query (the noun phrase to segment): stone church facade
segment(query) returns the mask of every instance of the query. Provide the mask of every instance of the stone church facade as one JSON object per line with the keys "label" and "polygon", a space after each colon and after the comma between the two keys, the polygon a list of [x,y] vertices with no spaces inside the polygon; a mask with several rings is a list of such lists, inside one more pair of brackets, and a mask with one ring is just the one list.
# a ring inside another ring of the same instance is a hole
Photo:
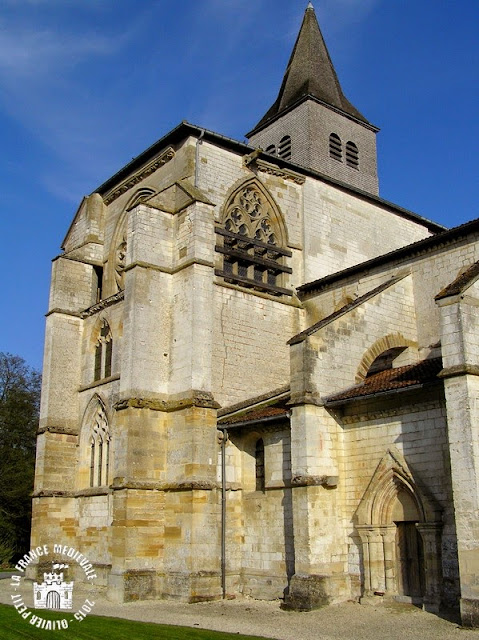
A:
{"label": "stone church facade", "polygon": [[449,230],[378,197],[375,128],[344,96],[313,11],[309,4],[276,102],[248,136],[249,146],[184,121],[83,200],[54,262],[47,322],[42,403],[38,442],[32,537],[34,547],[53,541],[76,547],[94,563],[98,581],[113,600],[176,598],[191,602],[245,594],[264,599],[284,598],[285,607],[304,609],[350,599],[375,602],[391,596],[420,603],[428,610],[460,605],[464,625],[479,626],[479,347],[477,309],[479,302],[479,221]]}

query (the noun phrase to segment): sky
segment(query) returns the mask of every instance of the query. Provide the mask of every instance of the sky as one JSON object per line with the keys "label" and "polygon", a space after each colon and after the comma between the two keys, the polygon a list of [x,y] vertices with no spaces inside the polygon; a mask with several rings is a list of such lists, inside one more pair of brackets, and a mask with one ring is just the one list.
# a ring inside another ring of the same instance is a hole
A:
{"label": "sky", "polygon": [[[3,289],[3,311],[0,315],[0,351],[22,356],[32,367],[41,368],[51,266],[82,197],[90,193],[139,153],[184,120],[242,141],[275,100],[308,0],[0,0],[0,229],[4,247],[0,254]],[[378,127],[379,196],[450,228],[479,216],[478,170],[473,161],[479,154],[479,0],[316,0],[313,5],[345,95],[368,120]]]}

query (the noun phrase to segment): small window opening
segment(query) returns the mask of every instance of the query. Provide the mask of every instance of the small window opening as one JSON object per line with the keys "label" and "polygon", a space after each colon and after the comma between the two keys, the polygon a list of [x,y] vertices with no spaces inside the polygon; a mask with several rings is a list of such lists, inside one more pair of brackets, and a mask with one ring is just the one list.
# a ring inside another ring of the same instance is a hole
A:
{"label": "small window opening", "polygon": [[94,381],[100,380],[112,376],[113,340],[110,328],[107,322],[103,321],[99,337],[95,346],[94,373]]}
{"label": "small window opening", "polygon": [[286,160],[290,160],[292,155],[292,144],[290,136],[284,136],[279,143],[278,152],[279,157]]}
{"label": "small window opening", "polygon": [[90,486],[103,486],[108,484],[109,480],[109,466],[110,444],[110,439],[108,422],[103,407],[99,407],[92,428],[90,443]]}
{"label": "small window opening", "polygon": [[103,297],[102,287],[103,277],[103,267],[95,265],[93,267],[93,283],[95,295],[95,301],[96,303],[101,301]]}
{"label": "small window opening", "polygon": [[359,169],[359,153],[358,148],[354,142],[348,141],[346,144],[346,164],[350,167],[357,169]]}
{"label": "small window opening", "polygon": [[342,145],[340,137],[335,133],[331,133],[329,139],[329,153],[330,157],[342,163]]}
{"label": "small window opening", "polygon": [[267,146],[265,150],[265,151],[267,154],[276,155],[276,147],[274,144],[270,144],[272,145]]}
{"label": "small window opening", "polygon": [[397,357],[406,350],[407,347],[394,347],[385,351],[378,356],[376,358],[370,366],[366,378],[378,373],[394,368],[394,362]]}
{"label": "small window opening", "polygon": [[265,471],[264,462],[265,458],[264,453],[264,444],[263,439],[259,439],[256,443],[255,452],[256,476],[256,491],[264,491],[265,487]]}

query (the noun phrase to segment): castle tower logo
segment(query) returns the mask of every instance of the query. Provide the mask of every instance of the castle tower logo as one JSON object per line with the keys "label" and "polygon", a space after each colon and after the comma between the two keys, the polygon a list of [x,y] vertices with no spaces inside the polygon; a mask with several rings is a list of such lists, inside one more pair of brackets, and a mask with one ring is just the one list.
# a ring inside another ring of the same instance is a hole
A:
{"label": "castle tower logo", "polygon": [[52,573],[44,573],[44,579],[43,583],[39,584],[35,582],[33,586],[34,598],[34,609],[59,609],[68,610],[73,608],[73,581],[66,583],[63,578],[64,573],[54,573],[55,570],[68,569],[69,565],[63,564],[53,563],[53,569]]}
{"label": "castle tower logo", "polygon": [[[76,625],[82,622],[92,610],[95,604],[95,594],[94,581],[97,577],[94,564],[81,552],[72,547],[58,544],[51,545],[45,544],[32,549],[19,560],[15,567],[17,573],[11,576],[12,604],[24,621],[33,626],[42,630],[57,630],[68,629],[70,625]],[[33,582],[33,595],[31,587],[24,583],[27,571],[35,572],[35,565],[45,563],[47,568],[51,562],[52,570],[43,572],[43,582]],[[60,619],[48,619],[33,611],[41,609],[63,611],[68,612]],[[79,576],[82,584],[81,595],[77,594],[77,601],[74,609],[73,587],[75,581],[67,579],[72,575]]]}

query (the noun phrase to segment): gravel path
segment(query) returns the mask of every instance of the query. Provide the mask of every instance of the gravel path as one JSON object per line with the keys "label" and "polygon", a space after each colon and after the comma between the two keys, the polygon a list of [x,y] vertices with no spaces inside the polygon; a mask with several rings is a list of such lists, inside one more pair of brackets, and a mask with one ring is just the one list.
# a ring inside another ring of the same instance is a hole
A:
{"label": "gravel path", "polygon": [[[267,602],[245,598],[196,604],[185,604],[172,601],[145,601],[118,605],[110,602],[103,596],[96,594],[93,614],[150,622],[202,628],[274,638],[278,640],[416,640],[479,640],[479,630],[465,630],[449,620],[423,611],[411,605],[395,603],[372,606],[348,603],[326,607],[312,612],[301,613],[281,611],[279,601]],[[0,582],[0,603],[12,604],[10,581],[3,578]],[[25,595],[25,605],[32,606],[32,584],[23,581],[17,592]],[[92,599],[88,593],[75,589],[74,610],[78,609],[85,597]]]}

